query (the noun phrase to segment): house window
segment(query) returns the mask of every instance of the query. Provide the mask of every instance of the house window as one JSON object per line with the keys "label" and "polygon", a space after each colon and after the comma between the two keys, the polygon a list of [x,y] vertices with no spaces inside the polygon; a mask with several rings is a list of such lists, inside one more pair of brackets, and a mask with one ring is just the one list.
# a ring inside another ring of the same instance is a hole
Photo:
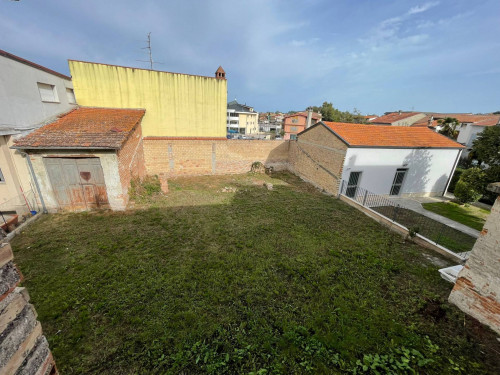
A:
{"label": "house window", "polygon": [[3,175],[1,168],[0,170],[0,183],[5,183],[5,179]]}
{"label": "house window", "polygon": [[76,104],[76,100],[74,92],[74,90],[70,88],[66,88],[66,92],[68,101],[70,104]]}
{"label": "house window", "polygon": [[405,177],[408,170],[407,168],[398,168],[396,172],[391,189],[390,194],[391,195],[399,195],[404,182]]}
{"label": "house window", "polygon": [[297,135],[296,134],[292,134],[291,136],[290,134],[290,140],[296,140],[297,139]]}
{"label": "house window", "polygon": [[56,85],[52,85],[38,82],[37,84],[42,102],[59,102],[59,100],[55,86]]}
{"label": "house window", "polygon": [[296,124],[297,122],[298,124],[298,118],[292,118],[292,123]]}
{"label": "house window", "polygon": [[290,131],[296,132],[297,131],[297,127],[295,126],[291,126],[290,129]]}

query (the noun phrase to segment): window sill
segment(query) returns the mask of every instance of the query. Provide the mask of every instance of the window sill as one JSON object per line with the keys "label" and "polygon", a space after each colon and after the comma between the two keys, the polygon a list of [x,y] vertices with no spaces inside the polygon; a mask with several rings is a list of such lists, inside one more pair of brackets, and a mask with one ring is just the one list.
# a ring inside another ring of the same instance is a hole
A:
{"label": "window sill", "polygon": [[58,101],[46,101],[42,100],[43,103],[59,103],[59,104],[62,102]]}

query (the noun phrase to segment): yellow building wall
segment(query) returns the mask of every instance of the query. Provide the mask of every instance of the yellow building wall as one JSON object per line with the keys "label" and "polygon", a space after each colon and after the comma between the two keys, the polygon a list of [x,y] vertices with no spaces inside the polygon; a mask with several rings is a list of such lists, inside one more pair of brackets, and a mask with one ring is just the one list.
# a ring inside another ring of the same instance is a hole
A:
{"label": "yellow building wall", "polygon": [[145,108],[146,112],[142,122],[142,136],[202,137],[226,137],[227,80],[223,79],[124,67],[69,60],[69,67],[71,72],[74,90],[78,104],[82,106],[110,107],[115,108]]}
{"label": "yellow building wall", "polygon": [[258,113],[251,114],[239,113],[239,127],[241,128],[245,128],[245,134],[255,134],[259,132],[258,119]]}

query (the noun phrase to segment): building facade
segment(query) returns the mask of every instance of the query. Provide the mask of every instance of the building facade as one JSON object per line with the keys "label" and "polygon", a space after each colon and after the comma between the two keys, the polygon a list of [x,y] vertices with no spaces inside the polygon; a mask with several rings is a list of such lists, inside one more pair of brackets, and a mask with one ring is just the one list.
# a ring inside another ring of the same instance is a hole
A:
{"label": "building facade", "polygon": [[35,63],[1,50],[0,51],[0,105],[0,211],[15,211],[19,213],[24,213],[28,211],[29,202],[33,204],[35,193],[35,185],[32,179],[24,156],[18,151],[11,149],[15,139],[41,126],[51,119],[74,108],[76,104],[71,78]]}
{"label": "building facade", "polygon": [[228,133],[238,133],[244,135],[250,135],[259,133],[259,127],[258,122],[259,114],[253,109],[255,108],[249,106],[240,104],[235,99],[227,104],[226,129]]}
{"label": "building facade", "polygon": [[414,112],[407,112],[399,111],[397,112],[389,112],[384,115],[379,117],[373,118],[369,120],[371,124],[378,125],[405,126],[410,126],[422,119],[426,117],[426,113]]}
{"label": "building facade", "polygon": [[143,108],[147,110],[142,122],[142,129],[144,137],[211,138],[226,138],[226,125],[227,83],[224,70],[220,66],[214,76],[210,77],[126,67],[88,62],[69,60],[69,65],[72,76],[75,93],[78,103],[82,106],[116,108]]}
{"label": "building facade", "polygon": [[295,140],[298,134],[319,121],[321,121],[321,114],[310,111],[304,111],[291,114],[284,116],[283,120],[284,138],[286,140]]}
{"label": "building facade", "polygon": [[[337,193],[341,183],[347,184],[349,191],[353,192],[359,187],[380,195],[409,196],[435,196],[444,194],[458,162],[463,146],[427,128],[380,126],[324,122],[320,122],[299,134],[297,140],[297,147],[332,177],[326,177],[337,184],[328,190]],[[304,171],[304,173],[311,173],[319,167],[308,167],[310,172]]]}

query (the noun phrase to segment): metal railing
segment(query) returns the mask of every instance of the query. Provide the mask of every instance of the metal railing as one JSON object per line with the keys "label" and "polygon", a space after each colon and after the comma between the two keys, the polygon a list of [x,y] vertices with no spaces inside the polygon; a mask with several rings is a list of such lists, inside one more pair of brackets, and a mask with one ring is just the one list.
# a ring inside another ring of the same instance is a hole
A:
{"label": "metal railing", "polygon": [[464,259],[468,258],[469,253],[473,248],[476,238],[412,210],[384,196],[373,193],[361,187],[355,186],[349,186],[347,181],[342,180],[340,190],[340,194],[352,200],[382,216],[402,226],[412,233],[418,233],[421,237],[454,253]]}

